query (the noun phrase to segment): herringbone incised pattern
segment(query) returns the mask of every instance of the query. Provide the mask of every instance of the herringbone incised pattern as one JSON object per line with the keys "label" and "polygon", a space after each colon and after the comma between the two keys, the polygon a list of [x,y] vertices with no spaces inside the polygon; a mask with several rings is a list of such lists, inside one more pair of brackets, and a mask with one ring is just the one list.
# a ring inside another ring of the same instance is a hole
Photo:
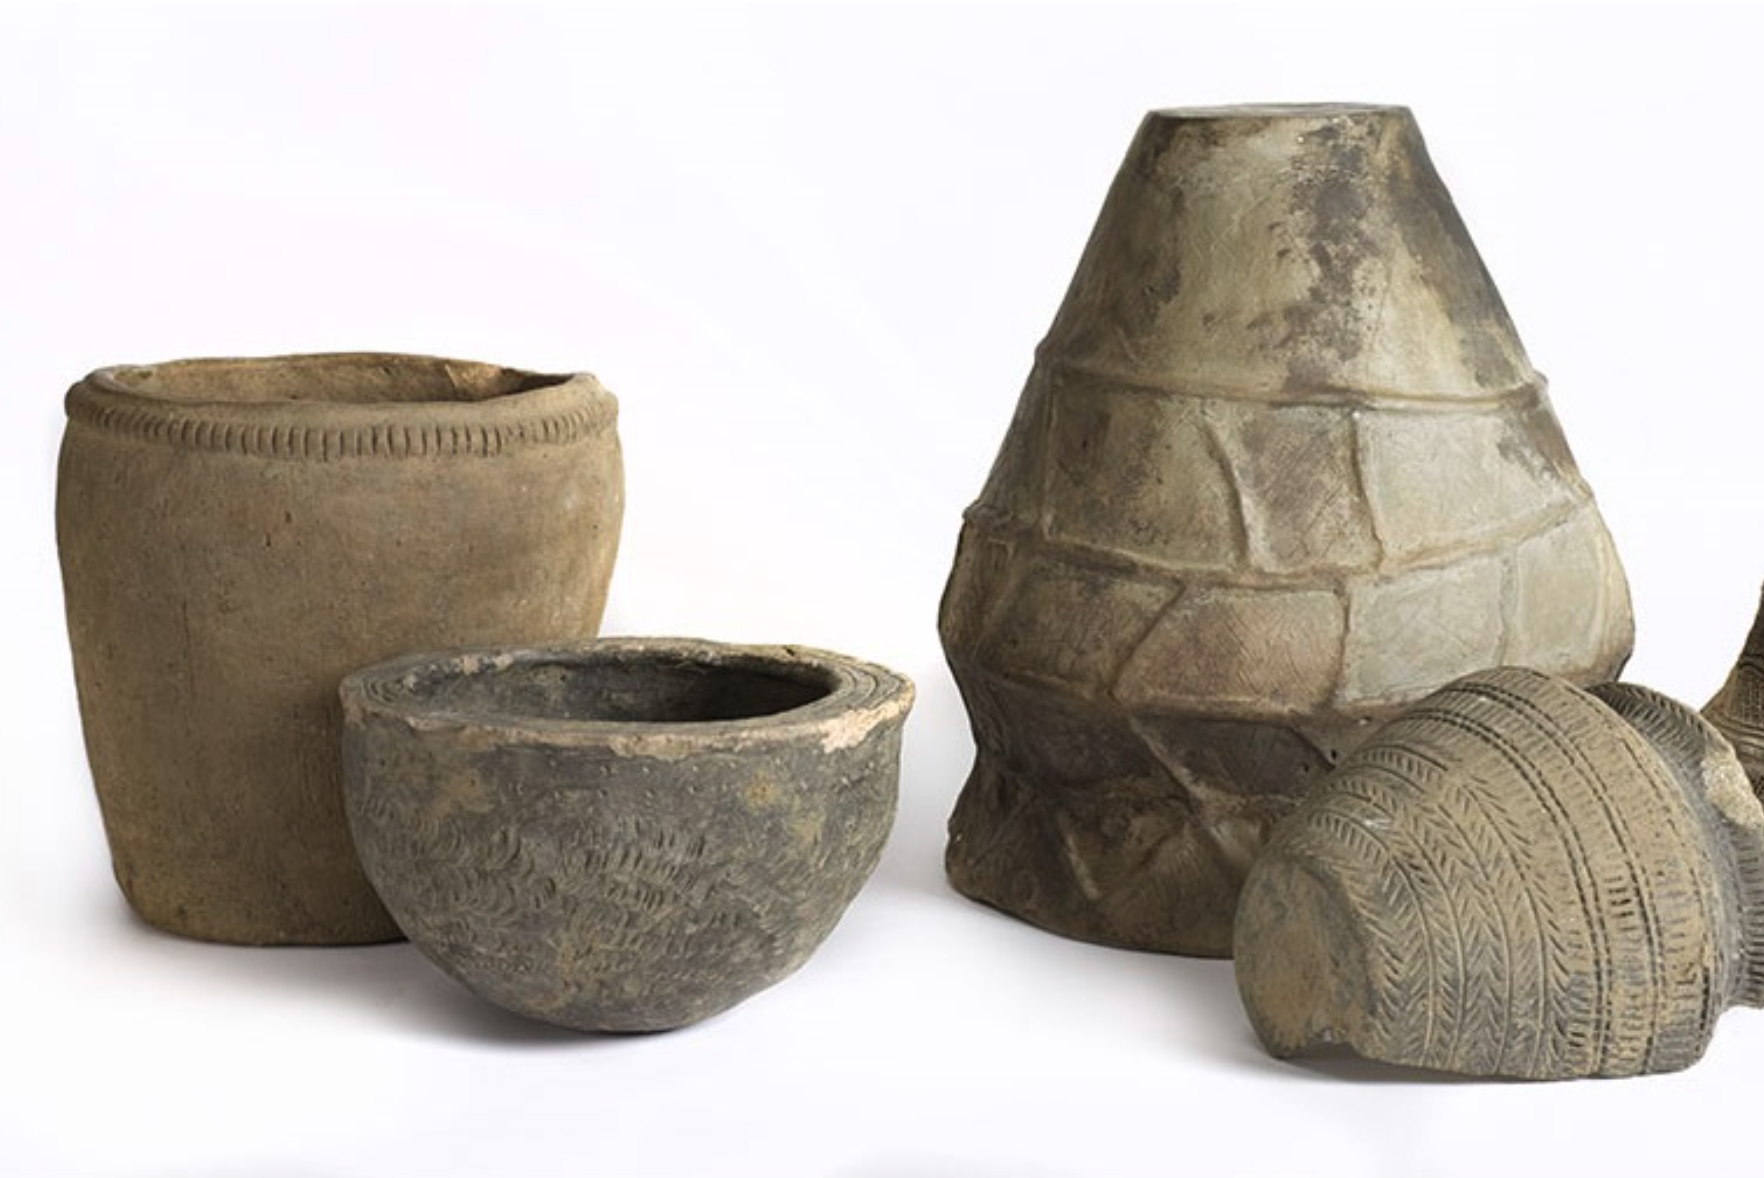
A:
{"label": "herringbone incised pattern", "polygon": [[[1280,829],[1246,884],[1235,944],[1246,1005],[1271,1051],[1291,1055],[1323,1042],[1342,1042],[1371,1059],[1453,1072],[1538,1078],[1629,1075],[1683,1069],[1702,1055],[1722,1009],[1750,998],[1746,978],[1758,944],[1746,931],[1755,884],[1733,868],[1739,855],[1755,856],[1764,820],[1754,800],[1722,798],[1721,763],[1738,772],[1729,750],[1688,710],[1635,688],[1608,704],[1560,680],[1515,667],[1469,676],[1421,701],[1346,760]],[[1363,947],[1369,966],[1352,981],[1282,990],[1282,961],[1295,935]],[[1292,895],[1314,891],[1318,879],[1332,900],[1309,911],[1302,930],[1289,911]]]}

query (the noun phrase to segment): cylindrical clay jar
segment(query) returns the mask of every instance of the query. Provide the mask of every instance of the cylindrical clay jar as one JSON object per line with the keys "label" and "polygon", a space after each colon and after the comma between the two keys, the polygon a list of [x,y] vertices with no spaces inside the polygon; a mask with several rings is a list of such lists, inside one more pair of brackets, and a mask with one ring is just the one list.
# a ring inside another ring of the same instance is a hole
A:
{"label": "cylindrical clay jar", "polygon": [[70,389],[59,475],[57,525],[66,604],[86,745],[119,883],[132,906],[151,924],[191,937],[241,943],[363,943],[400,935],[362,874],[343,815],[337,685],[346,672],[408,650],[498,642],[537,642],[593,636],[600,622],[622,518],[623,480],[614,398],[590,375],[545,375],[474,363],[402,355],[346,354],[253,359],[220,359],[101,369]]}

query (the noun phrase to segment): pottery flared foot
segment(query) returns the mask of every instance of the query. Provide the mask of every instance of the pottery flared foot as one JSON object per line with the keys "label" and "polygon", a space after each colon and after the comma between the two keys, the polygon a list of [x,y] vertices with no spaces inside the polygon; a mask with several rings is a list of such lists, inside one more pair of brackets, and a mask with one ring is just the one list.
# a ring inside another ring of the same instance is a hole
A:
{"label": "pottery flared foot", "polygon": [[950,820],[946,866],[952,885],[963,894],[1065,936],[1115,946],[1209,957],[1230,956],[1233,915],[1241,883],[1272,828],[1295,804],[1293,793],[1325,775],[1333,758],[1311,738],[1277,724],[1136,713],[997,678],[964,662],[958,670],[981,740],[974,767]]}

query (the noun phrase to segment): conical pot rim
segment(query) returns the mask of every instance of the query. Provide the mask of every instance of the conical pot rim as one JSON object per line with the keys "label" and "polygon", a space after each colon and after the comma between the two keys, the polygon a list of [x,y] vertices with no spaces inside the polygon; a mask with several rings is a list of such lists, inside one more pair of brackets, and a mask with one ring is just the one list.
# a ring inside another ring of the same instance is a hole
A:
{"label": "conical pot rim", "polygon": [[1352,101],[1326,101],[1292,102],[1268,101],[1237,104],[1205,105],[1155,108],[1147,112],[1150,118],[1189,121],[1302,119],[1313,120],[1361,116],[1393,116],[1413,118],[1409,107],[1398,104]]}

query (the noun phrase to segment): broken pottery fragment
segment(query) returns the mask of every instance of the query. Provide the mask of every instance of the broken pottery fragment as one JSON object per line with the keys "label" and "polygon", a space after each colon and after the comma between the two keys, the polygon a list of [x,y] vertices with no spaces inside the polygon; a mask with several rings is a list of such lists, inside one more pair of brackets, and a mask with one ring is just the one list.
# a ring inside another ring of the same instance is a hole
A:
{"label": "broken pottery fragment", "polygon": [[1703,713],[1732,744],[1755,793],[1764,796],[1764,603],[1760,608],[1736,663],[1722,687],[1703,709]]}
{"label": "broken pottery fragment", "polygon": [[1156,112],[1146,117],[1109,194],[1061,309],[1041,348],[986,486],[968,513],[941,610],[940,635],[972,720],[978,757],[949,824],[948,874],[961,892],[1066,935],[1115,944],[1204,955],[1227,955],[1238,887],[1273,826],[1340,757],[1404,704],[1474,669],[1502,663],[1530,665],[1585,683],[1614,678],[1632,647],[1629,593],[1614,549],[1510,320],[1404,108],[1301,105]]}
{"label": "broken pottery fragment", "polygon": [[336,687],[345,672],[406,650],[505,640],[541,641],[591,637],[599,625],[621,526],[623,481],[614,399],[592,376],[542,374],[427,357],[357,354],[199,360],[98,370],[69,391],[57,497],[57,534],[84,736],[119,885],[147,922],[187,936],[237,943],[357,943],[399,936],[363,875],[343,817]]}
{"label": "broken pottery fragment", "polygon": [[1236,923],[1236,976],[1251,1023],[1270,1052],[1281,1057],[1340,1047],[1377,1061],[1474,1075],[1550,1079],[1672,1071],[1701,1058],[1721,1011],[1734,1004],[1764,1005],[1764,816],[1727,741],[1692,709],[1644,688],[1614,683],[1587,691],[1532,670],[1503,668],[1467,676],[1417,703],[1355,751],[1282,823],[1245,883]]}
{"label": "broken pottery fragment", "polygon": [[533,650],[489,649],[401,659],[353,674],[343,682],[345,783],[350,824],[369,878],[409,939],[449,974],[492,1003],[529,1017],[582,1030],[655,1032],[716,1015],[795,971],[828,935],[877,864],[895,813],[901,731],[914,694],[909,680],[870,663],[800,647],[742,647],[679,639],[609,639],[595,643]]}

